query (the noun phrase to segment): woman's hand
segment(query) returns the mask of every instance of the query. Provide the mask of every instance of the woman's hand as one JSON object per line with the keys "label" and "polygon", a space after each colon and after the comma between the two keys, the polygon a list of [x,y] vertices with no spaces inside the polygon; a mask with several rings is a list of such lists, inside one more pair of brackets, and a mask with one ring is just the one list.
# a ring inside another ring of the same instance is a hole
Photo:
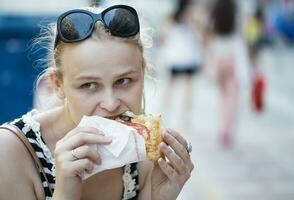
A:
{"label": "woman's hand", "polygon": [[81,198],[82,190],[82,182],[80,174],[85,171],[89,173],[93,170],[94,164],[101,164],[101,160],[97,151],[93,152],[93,148],[90,148],[91,145],[96,144],[107,144],[111,143],[111,139],[105,137],[103,133],[94,128],[88,127],[77,127],[69,132],[60,140],[56,144],[54,155],[56,167],[56,185],[53,197],[53,199],[58,199],[62,200],[69,199],[73,200]]}
{"label": "woman's hand", "polygon": [[176,132],[169,129],[163,136],[163,142],[159,146],[160,150],[164,153],[164,158],[159,158],[158,162],[155,165],[153,170],[151,179],[152,191],[152,199],[161,200],[172,200],[176,199],[185,183],[190,177],[194,166],[192,162],[189,154],[187,150],[188,144],[186,140],[182,136]]}

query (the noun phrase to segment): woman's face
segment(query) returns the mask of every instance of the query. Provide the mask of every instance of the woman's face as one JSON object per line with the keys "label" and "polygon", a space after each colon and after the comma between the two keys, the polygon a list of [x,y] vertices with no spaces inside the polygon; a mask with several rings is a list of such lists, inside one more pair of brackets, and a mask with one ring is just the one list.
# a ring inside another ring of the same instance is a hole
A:
{"label": "woman's face", "polygon": [[90,38],[82,42],[71,45],[66,45],[61,55],[61,66],[62,76],[61,89],[66,99],[66,107],[71,119],[77,125],[83,115],[97,115],[105,117],[115,117],[128,110],[138,114],[141,112],[141,106],[144,82],[144,70],[142,64],[142,53],[135,44],[108,39],[100,40]]}

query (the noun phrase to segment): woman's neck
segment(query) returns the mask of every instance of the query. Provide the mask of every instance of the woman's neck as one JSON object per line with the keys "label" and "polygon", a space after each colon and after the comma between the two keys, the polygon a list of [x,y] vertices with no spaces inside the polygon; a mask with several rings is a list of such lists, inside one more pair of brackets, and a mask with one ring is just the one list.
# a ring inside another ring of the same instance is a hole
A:
{"label": "woman's neck", "polygon": [[60,106],[41,113],[36,115],[34,118],[40,123],[42,136],[49,139],[48,143],[55,143],[62,138],[72,129],[76,127],[76,125],[71,119],[65,107],[66,106]]}

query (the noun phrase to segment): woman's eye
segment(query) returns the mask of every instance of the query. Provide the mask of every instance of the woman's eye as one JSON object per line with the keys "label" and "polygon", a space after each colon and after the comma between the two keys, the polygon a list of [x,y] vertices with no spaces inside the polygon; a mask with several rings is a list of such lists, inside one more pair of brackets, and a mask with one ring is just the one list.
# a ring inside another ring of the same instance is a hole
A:
{"label": "woman's eye", "polygon": [[97,84],[93,83],[86,83],[82,85],[81,84],[81,88],[84,88],[92,90],[97,88]]}
{"label": "woman's eye", "polygon": [[128,78],[124,78],[117,80],[115,84],[120,86],[121,85],[125,85],[129,83],[130,81],[130,79]]}

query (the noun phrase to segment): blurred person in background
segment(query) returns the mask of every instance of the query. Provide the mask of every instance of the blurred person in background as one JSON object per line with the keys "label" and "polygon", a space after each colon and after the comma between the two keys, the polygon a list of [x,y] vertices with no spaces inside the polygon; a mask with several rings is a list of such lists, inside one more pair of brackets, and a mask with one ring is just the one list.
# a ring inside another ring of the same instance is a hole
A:
{"label": "blurred person in background", "polygon": [[247,42],[248,48],[249,53],[250,63],[252,67],[252,73],[251,80],[252,78],[251,104],[254,111],[260,112],[264,110],[264,100],[265,82],[265,78],[258,64],[261,49],[264,44],[265,40],[265,30],[264,32],[265,27],[264,16],[263,5],[260,1],[256,3],[256,7],[252,14],[248,16],[248,17],[245,23],[245,37]]}
{"label": "blurred person in background", "polygon": [[220,116],[221,126],[219,132],[221,143],[226,147],[231,147],[233,138],[234,126],[236,119],[236,115],[238,99],[238,78],[236,66],[237,57],[236,53],[236,49],[238,49],[239,41],[240,39],[236,32],[236,23],[237,19],[236,12],[236,6],[234,0],[215,0],[212,5],[210,18],[211,22],[208,28],[208,49],[207,55],[211,62],[215,79],[219,89],[220,95],[220,104],[221,118]]}
{"label": "blurred person in background", "polygon": [[[91,151],[90,145],[108,145],[113,141],[95,128],[77,126],[84,115],[96,115],[111,119],[116,118],[126,111],[131,111],[136,114],[144,113],[144,109],[142,105],[143,97],[144,79],[146,67],[143,39],[140,33],[140,26],[138,17],[136,12],[132,7],[117,5],[106,9],[100,13],[101,9],[90,7],[83,10],[72,10],[61,15],[56,23],[48,27],[48,36],[39,38],[40,42],[49,38],[51,42],[48,47],[49,53],[48,67],[42,76],[49,78],[50,87],[63,103],[49,108],[45,111],[34,110],[11,122],[9,128],[2,126],[0,134],[0,199],[68,199],[72,200],[85,199],[155,199],[167,200],[176,199],[189,177],[194,167],[187,150],[188,145],[186,140],[177,132],[170,130],[164,133],[162,142],[159,147],[163,155],[156,162],[147,161],[129,164],[122,167],[104,171],[96,174],[83,182],[80,176],[82,172],[91,173],[95,164],[99,165],[103,162],[97,152]],[[33,159],[19,138],[13,133],[16,129],[26,136],[32,146],[32,150],[41,162],[42,168],[37,169]]]}
{"label": "blurred person in background", "polygon": [[193,86],[193,77],[199,73],[202,67],[202,47],[200,30],[198,29],[199,21],[195,15],[195,6],[192,0],[177,0],[176,3],[174,12],[168,17],[162,28],[161,39],[161,51],[163,52],[163,56],[161,57],[163,64],[169,71],[168,79],[163,92],[163,105],[162,107],[164,112],[170,109],[169,107],[171,102],[170,97],[178,94],[172,94],[177,83],[183,83],[183,99],[180,104],[183,109],[181,117],[188,117],[187,114],[191,108],[194,89]]}
{"label": "blurred person in background", "polygon": [[248,18],[245,23],[245,35],[249,50],[249,53],[251,61],[252,66],[256,69],[257,65],[258,54],[262,44],[263,38],[264,20],[264,16],[261,4],[257,4],[259,5],[255,8],[255,10],[252,14],[248,16]]}

